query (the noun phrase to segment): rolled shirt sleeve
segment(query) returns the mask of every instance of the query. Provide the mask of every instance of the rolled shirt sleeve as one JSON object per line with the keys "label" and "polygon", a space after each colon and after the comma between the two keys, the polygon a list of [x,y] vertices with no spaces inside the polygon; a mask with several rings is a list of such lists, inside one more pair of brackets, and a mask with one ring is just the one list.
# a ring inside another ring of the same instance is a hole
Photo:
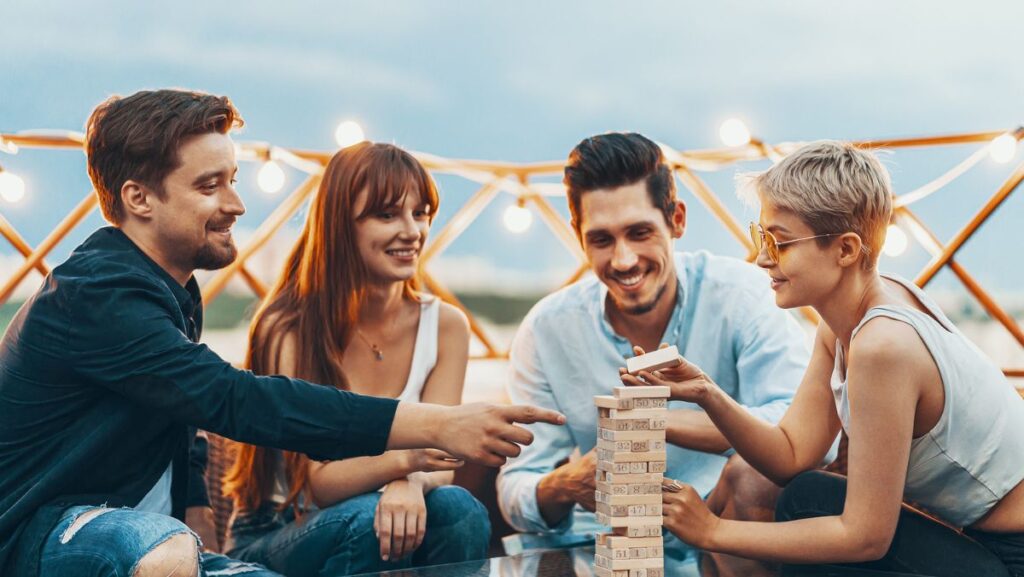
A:
{"label": "rolled shirt sleeve", "polygon": [[[497,481],[498,500],[503,516],[510,525],[519,531],[545,533],[558,533],[566,531],[572,526],[572,512],[556,526],[549,526],[540,513],[536,495],[537,485],[544,476],[556,468],[556,464],[568,457],[576,445],[567,427],[538,423],[524,426],[534,434],[534,443],[523,447],[521,454],[516,458],[509,460],[499,473]],[[536,351],[536,341],[531,317],[526,318],[516,335],[510,353],[508,390],[511,401],[516,404],[528,404],[548,409],[561,410],[552,392]]]}

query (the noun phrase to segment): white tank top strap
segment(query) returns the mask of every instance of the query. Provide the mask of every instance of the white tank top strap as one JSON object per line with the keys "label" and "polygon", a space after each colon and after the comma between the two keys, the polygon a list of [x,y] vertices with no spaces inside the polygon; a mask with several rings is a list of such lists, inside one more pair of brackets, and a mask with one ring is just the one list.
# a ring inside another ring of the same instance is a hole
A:
{"label": "white tank top strap", "polygon": [[420,402],[423,389],[427,379],[437,363],[438,351],[440,299],[428,295],[424,295],[420,304],[420,317],[409,375],[404,389],[398,397],[400,401]]}

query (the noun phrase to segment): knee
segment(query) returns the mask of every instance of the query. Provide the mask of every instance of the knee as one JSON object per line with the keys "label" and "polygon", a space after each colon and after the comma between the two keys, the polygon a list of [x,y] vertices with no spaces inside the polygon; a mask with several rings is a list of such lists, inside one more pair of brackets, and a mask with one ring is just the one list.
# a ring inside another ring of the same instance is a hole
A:
{"label": "knee", "polygon": [[436,488],[428,494],[426,502],[428,527],[435,525],[445,526],[458,525],[466,528],[467,537],[481,536],[485,541],[489,539],[490,525],[488,514],[484,506],[463,487],[449,485]]}
{"label": "knee", "polygon": [[842,514],[846,490],[844,478],[838,475],[818,470],[811,470],[799,474],[788,483],[779,496],[775,510],[775,521],[787,521],[795,519]]}
{"label": "knee", "polygon": [[739,520],[765,521],[770,520],[781,489],[737,455],[733,455],[726,463],[715,491],[724,515]]}
{"label": "knee", "polygon": [[197,539],[191,533],[180,533],[174,535],[155,547],[140,559],[133,572],[133,577],[195,577],[199,575],[199,551]]}

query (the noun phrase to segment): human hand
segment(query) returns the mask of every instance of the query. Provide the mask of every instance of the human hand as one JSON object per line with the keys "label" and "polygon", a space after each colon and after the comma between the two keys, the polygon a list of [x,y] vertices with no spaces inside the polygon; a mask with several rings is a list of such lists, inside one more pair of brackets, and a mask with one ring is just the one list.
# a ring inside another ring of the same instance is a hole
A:
{"label": "human hand", "polygon": [[663,485],[663,506],[664,526],[682,541],[699,549],[708,549],[713,539],[712,535],[717,528],[720,518],[711,513],[705,502],[695,490],[690,485],[665,478]]}
{"label": "human hand", "polygon": [[[640,371],[635,375],[629,374],[624,366],[619,369],[620,378],[626,386],[669,386],[671,400],[685,401],[699,404],[709,397],[712,390],[717,386],[699,367],[680,356],[680,363],[676,366],[653,371]],[[638,346],[634,346],[634,354],[639,355],[645,354],[644,349]],[[668,344],[663,342],[659,348],[667,348]]]}
{"label": "human hand", "polygon": [[444,451],[436,449],[410,449],[401,452],[405,463],[405,468],[409,473],[422,472],[451,471],[462,467],[466,462],[456,458]]}
{"label": "human hand", "polygon": [[578,460],[569,462],[558,467],[539,481],[542,486],[538,486],[538,492],[551,491],[555,494],[560,495],[559,499],[569,500],[580,505],[587,510],[592,512],[596,510],[595,498],[596,482],[596,449],[592,449]]}
{"label": "human hand", "polygon": [[494,467],[502,466],[508,457],[518,456],[521,451],[520,445],[529,445],[533,440],[533,433],[515,424],[541,422],[558,425],[565,424],[565,417],[558,412],[531,406],[497,405],[481,403],[444,407],[440,422],[436,424],[436,446],[446,451],[457,458]]}
{"label": "human hand", "polygon": [[374,529],[379,541],[381,559],[385,561],[398,560],[407,555],[411,555],[422,543],[425,533],[427,511],[422,486],[404,479],[399,479],[388,484],[381,495],[375,512]]}

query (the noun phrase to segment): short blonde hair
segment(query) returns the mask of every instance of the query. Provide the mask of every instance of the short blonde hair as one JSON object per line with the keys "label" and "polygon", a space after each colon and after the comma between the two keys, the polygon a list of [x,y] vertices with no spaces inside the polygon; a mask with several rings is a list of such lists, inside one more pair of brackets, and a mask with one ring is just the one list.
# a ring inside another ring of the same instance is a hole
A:
{"label": "short blonde hair", "polygon": [[[853,232],[859,235],[863,242],[863,267],[869,271],[876,265],[892,214],[893,206],[889,173],[874,154],[846,142],[825,140],[809,144],[792,153],[768,170],[754,177],[752,181],[754,189],[764,201],[794,213],[809,226],[816,235]],[[823,238],[817,240],[820,246],[826,246],[831,239]]]}

